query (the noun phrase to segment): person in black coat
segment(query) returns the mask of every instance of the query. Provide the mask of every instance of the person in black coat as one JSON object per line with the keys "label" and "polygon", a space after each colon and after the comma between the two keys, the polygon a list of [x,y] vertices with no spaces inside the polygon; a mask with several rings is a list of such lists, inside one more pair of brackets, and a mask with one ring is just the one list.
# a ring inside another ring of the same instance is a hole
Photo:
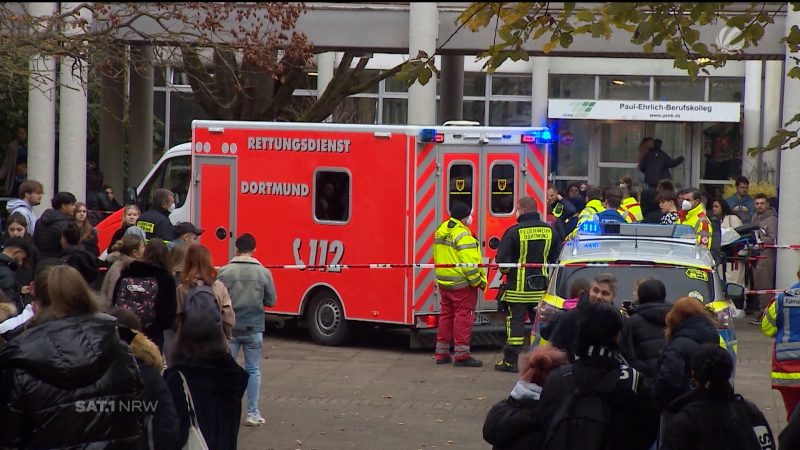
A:
{"label": "person in black coat", "polygon": [[68,224],[66,228],[62,233],[61,243],[64,250],[59,257],[62,262],[76,269],[83,277],[87,284],[91,285],[97,278],[99,274],[96,256],[91,253],[80,243],[81,237],[81,231],[78,225],[74,222]]}
{"label": "person in black coat", "polygon": [[166,267],[169,267],[169,253],[165,243],[159,240],[150,240],[146,246],[141,260],[131,262],[126,268],[122,270],[113,292],[112,305],[118,305],[121,289],[127,288],[121,284],[124,279],[129,277],[138,279],[147,278],[153,278],[158,284],[158,295],[155,301],[155,318],[152,324],[146,325],[143,329],[144,334],[162,349],[164,341],[163,336],[164,331],[171,328],[175,320],[177,312],[177,294],[175,281],[171,273]]}
{"label": "person in black coat", "polygon": [[173,226],[169,216],[174,209],[175,205],[175,196],[169,189],[157,189],[153,195],[153,205],[151,209],[142,214],[137,222],[137,226],[145,231],[147,240],[155,238],[168,242],[174,240]]}
{"label": "person in black coat", "polygon": [[732,374],[733,363],[727,351],[714,344],[704,344],[697,349],[691,361],[692,376],[697,388],[673,401],[666,410],[660,450],[758,450],[775,448],[774,436],[766,419],[756,405],[735,394],[729,380]]}
{"label": "person in black coat", "polygon": [[796,408],[789,421],[785,429],[779,434],[779,450],[791,450],[800,448],[800,408]]}
{"label": "person in black coat", "polygon": [[609,411],[614,411],[608,418],[609,428],[606,436],[609,442],[586,442],[587,437],[579,435],[560,436],[559,442],[570,441],[575,449],[579,445],[588,448],[606,448],[618,450],[647,450],[655,443],[658,426],[658,414],[653,403],[649,385],[635,369],[629,367],[618,351],[623,322],[617,309],[605,303],[595,303],[586,306],[579,313],[577,338],[575,348],[579,358],[573,363],[554,370],[546,379],[540,400],[542,415],[547,422],[545,430],[552,431],[551,422],[563,402],[574,393],[601,392]]}
{"label": "person in black coat", "polygon": [[483,428],[483,438],[497,450],[532,450],[538,448],[545,434],[539,409],[539,402],[544,382],[551,371],[567,363],[566,354],[550,346],[542,346],[523,356],[520,363],[521,379],[515,385],[508,398],[497,403],[491,408],[486,417]]}
{"label": "person in black coat", "polygon": [[666,318],[667,328],[665,332],[667,343],[658,361],[658,370],[654,384],[654,395],[659,409],[664,409],[676,398],[690,391],[690,380],[687,367],[697,349],[703,344],[719,344],[720,337],[717,331],[711,314],[699,300],[686,297],[676,301]]}
{"label": "person in black coat", "polygon": [[33,237],[34,243],[38,249],[42,258],[59,257],[62,251],[61,240],[60,242],[61,235],[74,218],[76,199],[74,195],[68,192],[59,192],[52,200],[52,209],[46,210],[36,224],[35,231]]}
{"label": "person in black coat", "polygon": [[171,393],[179,419],[179,445],[183,445],[187,440],[190,421],[189,410],[184,391],[184,377],[191,396],[200,430],[209,449],[236,450],[242,410],[242,401],[249,377],[247,373],[230,354],[227,341],[223,332],[221,318],[212,316],[197,308],[186,308],[180,317],[178,330],[173,344],[172,363],[165,371],[164,377]]}
{"label": "person in black coat", "polygon": [[648,188],[642,191],[640,204],[642,209],[643,218],[642,223],[653,224],[661,224],[661,218],[663,214],[660,209],[657,198],[658,194],[657,190]]}
{"label": "person in black coat", "polygon": [[644,182],[651,188],[656,188],[660,180],[667,179],[672,179],[670,172],[671,169],[683,163],[685,159],[683,156],[673,159],[661,148],[662,142],[659,138],[653,141],[653,146],[642,158],[638,165],[639,169],[645,176]]}
{"label": "person in black coat", "polygon": [[27,231],[27,220],[22,214],[14,213],[7,219],[5,232],[0,237],[3,243],[7,242],[13,238],[23,238],[29,245],[30,252],[25,260],[24,264],[20,265],[14,273],[17,285],[20,289],[22,302],[26,304],[30,303],[32,299],[30,285],[33,280],[35,271],[40,259],[39,252],[33,242],[32,236]]}
{"label": "person in black coat", "polygon": [[[566,352],[570,361],[575,361],[575,348],[578,330],[578,320],[581,312],[588,306],[595,303],[613,304],[617,289],[617,279],[609,273],[601,273],[596,276],[592,283],[588,294],[579,301],[575,309],[561,312],[556,320],[547,326],[542,332],[542,336],[549,341],[550,345],[554,346]],[[620,316],[623,320],[622,337],[618,346],[621,355],[627,359],[632,359],[634,355],[630,334],[630,325],[626,314],[623,310],[619,310]]]}
{"label": "person in black coat", "polygon": [[132,312],[124,308],[114,308],[108,313],[117,319],[120,338],[128,344],[137,362],[144,384],[144,398],[147,405],[155,405],[155,411],[149,411],[145,421],[145,427],[141,436],[139,449],[144,450],[175,450],[179,449],[178,442],[179,423],[172,397],[161,374],[163,367],[163,360],[159,348],[140,331],[141,325],[137,316]]}
{"label": "person in black coat", "polygon": [[32,255],[31,245],[23,238],[12,238],[4,243],[2,253],[0,253],[0,288],[5,298],[4,300],[13,303],[18,311],[22,311],[24,307],[22,299],[21,289],[16,274],[17,270],[24,264],[29,255]]}
{"label": "person in black coat", "polygon": [[26,331],[0,348],[0,366],[2,373],[0,396],[3,405],[0,410],[0,448],[134,448],[138,445],[144,416],[140,411],[127,411],[122,408],[100,411],[112,401],[119,405],[142,401],[143,383],[134,359],[127,345],[119,339],[115,318],[97,312],[99,307],[85,282],[75,269],[62,265],[43,270],[35,279],[37,312]]}
{"label": "person in black coat", "polygon": [[664,284],[658,279],[647,279],[640,283],[637,290],[638,305],[633,309],[630,321],[631,337],[634,353],[631,365],[638,370],[647,378],[654,379],[658,370],[658,361],[661,353],[666,344],[664,333],[666,326],[666,317],[672,306],[665,303],[666,291]]}

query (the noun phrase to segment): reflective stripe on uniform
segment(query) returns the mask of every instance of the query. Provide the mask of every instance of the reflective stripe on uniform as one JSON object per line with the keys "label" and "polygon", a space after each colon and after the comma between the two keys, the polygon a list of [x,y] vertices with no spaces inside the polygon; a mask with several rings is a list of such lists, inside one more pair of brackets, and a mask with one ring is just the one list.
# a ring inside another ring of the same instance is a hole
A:
{"label": "reflective stripe on uniform", "polygon": [[455,246],[456,250],[460,251],[461,250],[469,249],[474,248],[479,248],[479,247],[478,243],[471,243],[469,244],[463,244]]}
{"label": "reflective stripe on uniform", "polygon": [[544,291],[521,291],[507,290],[503,297],[503,301],[512,302],[526,302],[537,303],[543,299],[544,295]]}

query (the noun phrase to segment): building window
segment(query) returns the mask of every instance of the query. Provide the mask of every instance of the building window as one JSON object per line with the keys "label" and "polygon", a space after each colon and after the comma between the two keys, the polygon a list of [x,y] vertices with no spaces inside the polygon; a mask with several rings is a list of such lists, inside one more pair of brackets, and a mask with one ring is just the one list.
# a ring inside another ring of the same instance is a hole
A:
{"label": "building window", "polygon": [[464,86],[463,95],[466,97],[472,96],[485,97],[486,91],[486,73],[464,73]]}
{"label": "building window", "polygon": [[742,137],[742,127],[740,123],[703,123],[703,152],[701,156],[701,179],[706,180],[724,180],[735,179],[741,172],[743,142]]}
{"label": "building window", "polygon": [[516,173],[515,166],[511,162],[506,162],[493,164],[491,168],[490,212],[494,215],[510,215],[514,210],[515,177]]}
{"label": "building window", "polygon": [[349,213],[351,201],[350,195],[351,187],[351,183],[350,174],[342,169],[338,170],[334,169],[323,169],[316,172],[314,180],[314,203],[313,207],[314,215],[314,219],[319,222],[348,223],[350,218]]}
{"label": "building window", "polygon": [[532,80],[530,74],[526,74],[522,75],[492,75],[492,95],[530,96],[532,93]]}
{"label": "building window", "polygon": [[650,100],[650,77],[632,76],[600,76],[600,86],[599,99],[625,100]]}
{"label": "building window", "polygon": [[466,121],[474,121],[483,124],[485,123],[485,101],[471,100],[464,100],[463,105],[463,119]]}
{"label": "building window", "polygon": [[408,93],[408,87],[404,81],[398,81],[393,77],[389,77],[384,80],[384,90],[387,92],[404,93]]}
{"label": "building window", "polygon": [[588,178],[588,168],[589,154],[592,126],[592,122],[587,120],[561,120],[558,124],[558,128],[559,138],[556,151],[552,153],[555,160],[556,174],[560,176]]}
{"label": "building window", "polygon": [[174,145],[186,142],[190,142],[192,137],[192,131],[191,122],[194,120],[204,120],[209,118],[206,113],[195,100],[194,95],[191,91],[173,91],[170,92],[169,127],[169,144]]}
{"label": "building window", "polygon": [[518,101],[493,101],[490,102],[489,121],[489,125],[496,126],[530,126],[532,121],[531,101],[524,102]]}
{"label": "building window", "polygon": [[694,81],[683,77],[660,77],[655,78],[654,93],[654,100],[671,101],[705,101],[705,78],[699,78]]}
{"label": "building window", "polygon": [[407,123],[408,111],[408,102],[407,98],[383,98],[382,124],[390,124],[401,125]]}
{"label": "building window", "polygon": [[741,103],[743,101],[744,83],[744,78],[710,78],[709,95],[709,101],[728,102],[737,102]]}
{"label": "building window", "polygon": [[343,100],[335,109],[333,115],[333,121],[337,123],[366,124],[376,124],[378,104],[378,97],[350,97]]}
{"label": "building window", "polygon": [[471,210],[474,209],[473,198],[473,168],[471,164],[467,163],[454,163],[449,169],[448,174],[449,178],[448,189],[448,212],[452,206],[459,201],[469,206]]}
{"label": "building window", "polygon": [[595,76],[591,75],[552,75],[549,79],[549,84],[550,98],[561,99],[595,99]]}

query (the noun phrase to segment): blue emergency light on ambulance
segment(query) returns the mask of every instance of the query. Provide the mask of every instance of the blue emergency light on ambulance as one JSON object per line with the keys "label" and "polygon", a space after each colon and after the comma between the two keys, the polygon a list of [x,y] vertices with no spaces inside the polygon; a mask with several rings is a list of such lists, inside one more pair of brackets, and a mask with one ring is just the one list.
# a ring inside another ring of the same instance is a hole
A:
{"label": "blue emergency light on ambulance", "polygon": [[547,144],[554,143],[554,135],[551,130],[547,128],[541,129],[535,129],[522,135],[522,142],[526,143]]}
{"label": "blue emergency light on ambulance", "polygon": [[433,142],[440,143],[444,142],[444,134],[440,133],[437,133],[435,129],[426,128],[421,130],[420,135],[420,142]]}

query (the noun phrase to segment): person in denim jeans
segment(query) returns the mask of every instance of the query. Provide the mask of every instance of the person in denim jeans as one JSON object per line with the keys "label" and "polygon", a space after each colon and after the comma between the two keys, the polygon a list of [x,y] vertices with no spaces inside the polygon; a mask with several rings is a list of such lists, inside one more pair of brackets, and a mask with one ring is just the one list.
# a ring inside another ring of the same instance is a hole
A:
{"label": "person in denim jeans", "polygon": [[243,348],[245,368],[249,375],[247,389],[248,405],[247,426],[259,426],[265,423],[265,419],[261,416],[258,405],[260,386],[260,359],[263,346],[264,320],[264,306],[271,307],[277,302],[273,279],[269,270],[263,267],[259,261],[253,257],[256,246],[255,238],[248,233],[240,236],[235,242],[236,250],[235,256],[229,264],[220,269],[218,277],[226,286],[231,297],[236,319],[230,343],[231,353],[235,359],[238,355],[239,349]]}

